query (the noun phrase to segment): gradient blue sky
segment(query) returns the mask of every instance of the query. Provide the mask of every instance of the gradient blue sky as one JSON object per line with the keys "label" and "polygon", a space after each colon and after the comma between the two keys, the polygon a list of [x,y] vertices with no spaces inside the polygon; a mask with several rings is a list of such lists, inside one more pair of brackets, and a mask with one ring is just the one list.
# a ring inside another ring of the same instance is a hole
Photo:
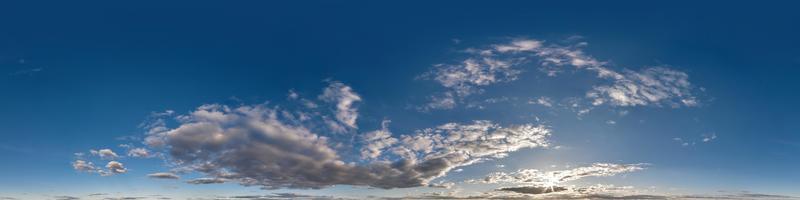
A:
{"label": "gradient blue sky", "polygon": [[[770,2],[752,3],[649,2],[639,3],[633,1],[552,3],[513,1],[498,3],[466,1],[419,2],[304,2],[295,4],[249,1],[231,3],[211,2],[6,2],[0,3],[0,93],[0,195],[25,199],[56,199],[61,195],[81,197],[94,193],[141,196],[158,194],[178,198],[283,192],[348,197],[409,195],[439,190],[425,187],[386,190],[340,185],[320,190],[308,189],[263,190],[231,183],[208,185],[193,185],[184,183],[192,173],[179,180],[148,179],[147,174],[170,170],[160,158],[123,160],[129,172],[109,177],[74,171],[74,153],[106,148],[125,154],[119,143],[142,146],[141,141],[120,139],[129,136],[142,136],[145,131],[140,126],[154,112],[173,110],[178,115],[187,114],[204,104],[245,105],[261,104],[282,105],[291,103],[287,96],[290,90],[313,100],[333,81],[347,84],[360,96],[357,134],[379,129],[383,120],[391,120],[390,128],[395,136],[451,122],[467,123],[473,120],[490,120],[502,124],[543,123],[552,129],[551,143],[561,148],[519,150],[504,158],[474,164],[436,180],[460,181],[482,177],[491,172],[524,169],[563,169],[600,163],[649,163],[646,169],[618,176],[583,179],[576,184],[610,184],[650,188],[669,194],[717,194],[721,191],[800,196],[800,135],[797,130],[799,108],[800,39],[798,4]],[[627,106],[598,108],[579,116],[574,110],[550,108],[523,102],[544,96],[558,100],[573,97],[581,98],[597,81],[593,74],[569,69],[553,78],[537,70],[534,62],[513,81],[489,86],[479,95],[469,96],[469,102],[504,97],[518,99],[485,104],[483,109],[459,105],[451,109],[422,111],[418,108],[446,89],[435,81],[419,77],[442,63],[456,63],[466,57],[464,50],[506,43],[516,39],[529,39],[567,46],[587,42],[581,47],[584,54],[609,63],[606,67],[620,71],[659,66],[687,73],[699,106]],[[493,189],[466,184],[468,190]],[[703,143],[703,136],[717,135],[715,139]]]}

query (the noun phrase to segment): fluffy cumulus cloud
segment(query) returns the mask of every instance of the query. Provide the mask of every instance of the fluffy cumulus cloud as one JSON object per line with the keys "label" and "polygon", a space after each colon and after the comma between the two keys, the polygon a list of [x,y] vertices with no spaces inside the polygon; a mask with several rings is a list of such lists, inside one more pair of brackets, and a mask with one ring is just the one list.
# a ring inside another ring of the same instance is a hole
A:
{"label": "fluffy cumulus cloud", "polygon": [[[511,152],[524,148],[546,147],[550,129],[541,125],[525,124],[505,127],[489,121],[476,121],[468,123],[449,123],[431,128],[423,129],[397,137],[389,130],[389,120],[384,120],[381,129],[363,133],[357,136],[342,135],[327,126],[327,116],[333,116],[339,123],[354,128],[358,113],[352,106],[354,102],[360,99],[349,86],[334,81],[319,97],[323,102],[334,105],[336,109],[327,114],[322,111],[295,111],[265,104],[231,107],[214,104],[200,106],[189,114],[177,116],[175,128],[168,128],[163,120],[153,120],[152,124],[143,125],[148,131],[144,142],[152,149],[165,154],[176,171],[197,172],[205,176],[186,182],[196,184],[234,182],[244,185],[268,188],[320,188],[336,185],[356,185],[383,188],[397,188],[423,186],[428,185],[431,180],[444,175],[456,167],[468,165],[487,159],[502,157]],[[310,113],[304,120],[292,113]]]}
{"label": "fluffy cumulus cloud", "polygon": [[97,169],[97,167],[91,162],[86,161],[82,160],[75,160],[72,164],[74,170],[84,172],[95,172]]}
{"label": "fluffy cumulus cloud", "polygon": [[152,155],[149,150],[148,150],[144,148],[131,148],[133,149],[129,149],[127,155],[131,157],[135,157],[144,158],[151,157]]}
{"label": "fluffy cumulus cloud", "polygon": [[110,149],[102,149],[98,150],[90,150],[90,154],[98,156],[102,159],[115,159],[119,158],[118,154],[117,154]]}
{"label": "fluffy cumulus cloud", "polygon": [[[234,181],[247,185],[258,185],[268,188],[319,188],[338,184],[371,186],[385,188],[424,186],[431,179],[441,176],[454,167],[470,164],[484,158],[496,157],[523,148],[545,146],[549,130],[541,126],[525,125],[505,128],[487,121],[481,121],[465,125],[452,123],[435,128],[422,130],[413,135],[406,135],[399,139],[393,139],[386,128],[366,134],[363,139],[368,143],[362,155],[368,158],[381,158],[376,160],[364,161],[353,160],[346,162],[332,146],[329,138],[315,133],[309,128],[281,120],[276,109],[259,105],[225,109],[212,110],[193,113],[216,113],[184,116],[181,125],[161,135],[172,161],[181,166],[207,175],[209,179]],[[380,149],[390,149],[394,156],[380,155]],[[199,110],[215,108],[215,106],[200,106]],[[206,183],[210,181],[198,180],[189,183]]]}

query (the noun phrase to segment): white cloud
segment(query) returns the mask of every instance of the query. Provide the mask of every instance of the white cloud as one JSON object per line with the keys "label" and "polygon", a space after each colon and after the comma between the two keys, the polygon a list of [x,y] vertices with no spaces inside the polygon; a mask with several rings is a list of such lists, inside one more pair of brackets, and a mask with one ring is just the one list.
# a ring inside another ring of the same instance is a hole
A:
{"label": "white cloud", "polygon": [[577,180],[585,177],[600,176],[613,176],[622,173],[637,171],[644,169],[645,164],[622,164],[600,163],[596,163],[589,166],[565,170],[549,171],[541,171],[534,169],[524,169],[509,173],[501,172],[496,172],[489,175],[482,179],[477,179],[469,180],[466,182],[475,183],[500,183],[523,184],[530,184],[540,186],[552,186],[557,185],[563,182]]}
{"label": "white cloud", "polygon": [[85,172],[94,174],[98,174],[102,176],[110,176],[112,175],[125,173],[129,170],[125,168],[123,164],[117,161],[110,161],[106,164],[105,168],[98,167],[94,165],[94,163],[85,160],[77,159],[72,164],[74,170],[81,172]]}
{"label": "white cloud", "polygon": [[102,149],[98,150],[90,150],[90,153],[93,155],[98,156],[102,159],[108,159],[106,160],[116,159],[119,157],[116,153],[109,149]]}
{"label": "white cloud", "polygon": [[625,106],[668,105],[672,107],[689,106],[696,106],[697,102],[691,91],[691,85],[688,80],[688,75],[685,73],[661,67],[654,67],[636,71],[626,70],[623,76],[614,79],[612,85],[606,85],[596,86],[585,95],[592,100],[594,105],[608,104],[612,106]]}
{"label": "white cloud", "polygon": [[361,101],[361,97],[356,93],[355,93],[351,87],[339,82],[334,81],[326,88],[324,90],[323,94],[319,98],[325,101],[332,102],[336,102],[336,110],[335,118],[340,122],[346,125],[351,128],[356,128],[356,122],[358,115],[358,109],[353,106],[354,103]]}
{"label": "white cloud", "polygon": [[129,149],[127,155],[131,157],[133,157],[148,158],[152,156],[152,155],[149,150],[148,150],[144,148],[131,148],[133,149]]}
{"label": "white cloud", "polygon": [[227,180],[220,178],[196,178],[198,179],[194,179],[187,181],[186,182],[186,183],[193,184],[218,184],[227,182]]}
{"label": "white cloud", "polygon": [[115,161],[111,161],[107,163],[106,168],[110,174],[105,174],[101,173],[101,175],[105,175],[118,174],[126,173],[128,171],[124,166],[122,163]]}
{"label": "white cloud", "polygon": [[710,142],[716,139],[717,137],[716,133],[712,133],[710,134],[706,134],[702,135],[703,137],[702,142]]}
{"label": "white cloud", "polygon": [[[694,106],[698,103],[691,90],[688,77],[685,73],[661,67],[647,68],[639,72],[628,70],[620,72],[608,67],[608,64],[584,53],[582,48],[587,43],[580,43],[570,46],[551,44],[546,45],[544,41],[529,39],[514,39],[509,42],[491,45],[487,48],[470,48],[464,51],[470,55],[458,64],[443,64],[435,65],[434,69],[420,77],[435,80],[447,90],[441,94],[431,96],[429,103],[420,107],[420,110],[437,109],[452,109],[470,95],[483,93],[485,87],[499,83],[517,80],[522,71],[528,66],[523,66],[538,61],[538,69],[545,72],[550,76],[555,76],[569,66],[577,70],[585,70],[596,74],[598,78],[613,81],[610,85],[596,86],[585,95],[592,100],[594,105],[607,104],[613,106],[637,106],[666,104],[670,106]],[[545,102],[536,102],[541,105],[549,105]]]}
{"label": "white cloud", "polygon": [[97,168],[92,162],[90,162],[82,160],[77,160],[72,163],[73,168],[77,171],[86,172],[95,172]]}
{"label": "white cloud", "polygon": [[389,120],[384,120],[382,123],[382,128],[362,135],[362,139],[365,145],[361,150],[361,159],[374,159],[381,155],[384,150],[398,142],[397,138],[393,138],[391,133],[388,128]]}

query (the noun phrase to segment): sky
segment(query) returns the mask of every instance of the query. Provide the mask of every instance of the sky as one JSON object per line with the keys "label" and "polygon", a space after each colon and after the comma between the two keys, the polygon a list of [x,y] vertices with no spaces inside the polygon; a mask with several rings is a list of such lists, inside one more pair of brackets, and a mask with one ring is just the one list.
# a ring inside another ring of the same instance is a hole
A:
{"label": "sky", "polygon": [[99,2],[0,2],[0,199],[455,199],[459,198],[500,199],[798,199],[800,195],[800,136],[798,132],[800,55],[797,4],[789,2],[699,2],[573,1],[560,3],[524,1],[489,2],[469,1],[405,2],[337,1],[270,2],[264,1],[215,2],[199,1],[149,2]]}

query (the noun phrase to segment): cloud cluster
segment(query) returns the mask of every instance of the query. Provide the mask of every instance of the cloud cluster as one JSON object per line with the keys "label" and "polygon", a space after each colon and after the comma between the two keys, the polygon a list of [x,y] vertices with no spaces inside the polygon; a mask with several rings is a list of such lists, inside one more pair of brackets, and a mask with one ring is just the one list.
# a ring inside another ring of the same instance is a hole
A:
{"label": "cloud cluster", "polygon": [[613,176],[618,174],[642,170],[646,164],[623,164],[601,163],[595,163],[590,166],[574,168],[574,169],[551,171],[541,171],[534,169],[524,169],[509,173],[501,172],[496,172],[489,175],[482,179],[477,179],[469,180],[466,182],[475,183],[502,183],[521,184],[544,185],[555,185],[563,182],[576,180],[587,177],[600,176]]}
{"label": "cloud cluster", "polygon": [[148,150],[144,148],[131,148],[130,150],[129,148],[127,155],[131,157],[146,158],[151,157],[152,155],[149,150]]}
{"label": "cloud cluster", "polygon": [[105,168],[98,167],[94,165],[94,163],[87,161],[78,159],[72,162],[72,166],[74,170],[81,172],[91,173],[98,174],[102,176],[110,176],[112,175],[125,173],[129,170],[121,163],[116,161],[110,161],[106,164]]}
{"label": "cloud cluster", "polygon": [[[550,131],[546,126],[527,124],[505,127],[489,121],[476,121],[469,123],[448,123],[432,128],[423,129],[396,138],[389,129],[389,120],[384,120],[381,129],[364,133],[358,136],[355,145],[350,140],[351,136],[339,134],[328,126],[327,115],[322,111],[287,110],[280,107],[263,104],[232,107],[215,104],[201,105],[189,114],[176,116],[176,125],[173,129],[166,126],[165,120],[156,119],[144,126],[147,130],[144,143],[152,149],[162,152],[174,167],[173,171],[198,172],[205,177],[186,181],[193,184],[207,184],[229,182],[266,188],[320,188],[336,185],[355,185],[382,188],[397,188],[423,186],[428,185],[430,180],[440,177],[456,167],[468,165],[487,159],[498,158],[523,148],[546,147]],[[358,113],[352,104],[361,99],[350,87],[338,82],[332,82],[319,97],[325,103],[336,105],[331,113],[339,124],[355,129]],[[157,173],[150,176],[156,178],[172,178],[178,175]],[[350,156],[354,147],[359,156]],[[123,168],[115,168],[119,173]],[[300,99],[299,94],[293,99]]]}
{"label": "cloud cluster", "polygon": [[[541,126],[525,125],[505,128],[487,121],[479,121],[465,125],[452,123],[429,129],[422,130],[413,135],[406,135],[399,139],[392,138],[387,128],[366,134],[364,138],[367,143],[362,155],[368,158],[383,158],[379,160],[345,162],[329,142],[329,138],[312,132],[309,128],[281,120],[278,110],[260,105],[225,109],[218,106],[201,106],[194,114],[182,117],[182,124],[176,128],[166,131],[162,138],[172,160],[177,164],[205,174],[213,179],[194,180],[189,183],[221,183],[206,180],[231,180],[247,185],[257,185],[269,188],[319,188],[339,184],[368,186],[386,188],[423,186],[432,179],[443,175],[452,168],[473,163],[482,158],[496,157],[523,148],[545,146],[549,130]],[[380,151],[385,148],[391,149],[395,156],[380,156]]]}
{"label": "cloud cluster", "polygon": [[91,155],[96,157],[95,159],[99,158],[101,160],[111,160],[106,163],[105,167],[98,167],[86,157],[84,153],[75,153],[76,159],[72,163],[73,169],[79,172],[84,172],[89,173],[98,174],[102,176],[109,176],[117,174],[121,174],[125,173],[129,170],[124,167],[123,163],[116,161],[120,156],[110,149],[105,149],[95,150],[93,149],[89,151]]}
{"label": "cloud cluster", "polygon": [[93,155],[98,156],[102,159],[108,159],[106,160],[116,159],[120,157],[114,152],[110,149],[101,149],[99,150],[90,150],[90,153]]}
{"label": "cloud cluster", "polygon": [[688,76],[686,73],[661,67],[654,67],[636,71],[626,70],[624,75],[615,76],[612,84],[608,85],[595,86],[592,90],[587,93],[587,97],[593,100],[592,105],[608,104],[614,106],[625,106],[668,105],[672,107],[687,106],[697,106],[697,101],[691,91],[691,85],[688,80]]}
{"label": "cloud cluster", "polygon": [[595,86],[586,94],[594,106],[605,104],[612,106],[644,106],[648,105],[691,106],[697,105],[697,101],[692,93],[687,74],[682,72],[662,67],[656,67],[646,68],[640,71],[624,70],[618,71],[608,67],[608,63],[599,60],[583,52],[582,47],[587,46],[585,42],[567,46],[554,44],[548,44],[544,41],[531,39],[514,39],[506,43],[488,45],[484,48],[469,48],[466,52],[470,55],[458,64],[443,64],[435,65],[433,70],[421,76],[436,81],[447,90],[443,93],[431,96],[430,102],[420,107],[421,110],[438,109],[453,109],[467,96],[483,92],[483,88],[490,85],[517,80],[522,71],[527,68],[535,68],[545,72],[550,76],[555,76],[568,66],[574,69],[595,73],[599,79],[610,81],[610,84]]}
{"label": "cloud cluster", "polygon": [[619,190],[617,191],[593,191],[589,190],[583,191],[574,191],[564,188],[560,188],[558,192],[544,192],[543,188],[533,187],[502,188],[495,192],[489,192],[478,195],[468,196],[440,195],[424,195],[408,196],[401,198],[381,198],[384,199],[516,199],[514,200],[529,199],[560,200],[583,200],[587,199],[608,200],[638,200],[649,199],[666,200],[675,199],[698,200],[708,199],[731,200],[796,200],[800,198],[791,196],[743,192],[727,194],[708,194],[686,195],[674,195],[636,190],[630,187],[598,186],[599,187],[604,187],[610,190]]}
{"label": "cloud cluster", "polygon": [[502,82],[512,81],[517,79],[517,75],[522,72],[512,68],[512,62],[507,60],[500,60],[487,56],[479,58],[469,58],[458,64],[450,65],[436,65],[436,69],[422,77],[429,77],[438,82],[444,87],[450,90],[444,94],[444,98],[440,99],[433,104],[429,104],[427,108],[446,108],[452,105],[449,103],[443,103],[443,101],[448,102],[455,101],[454,98],[459,97],[463,97],[482,92],[481,87]]}

